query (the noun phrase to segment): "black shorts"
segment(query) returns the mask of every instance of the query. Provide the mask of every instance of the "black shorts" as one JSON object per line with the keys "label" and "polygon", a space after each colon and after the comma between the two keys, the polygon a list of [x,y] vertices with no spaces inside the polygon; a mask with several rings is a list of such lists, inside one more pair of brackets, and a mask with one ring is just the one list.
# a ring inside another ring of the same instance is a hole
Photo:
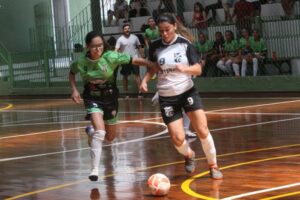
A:
{"label": "black shorts", "polygon": [[133,73],[134,75],[138,75],[140,74],[139,70],[139,66],[134,65],[130,64],[126,64],[122,65],[122,67],[120,73],[123,75],[128,76],[126,75],[131,75]]}
{"label": "black shorts", "polygon": [[90,114],[95,113],[102,113],[105,124],[114,124],[117,122],[118,108],[118,100],[119,92],[117,88],[106,88],[108,89],[98,90],[92,91],[88,89],[85,89],[83,93],[83,97],[84,103],[87,113],[86,119],[89,120],[90,118]]}
{"label": "black shorts", "polygon": [[164,97],[160,96],[159,99],[160,107],[162,116],[165,124],[168,124],[174,121],[183,117],[182,112],[182,108],[186,113],[201,109],[203,109],[203,105],[197,89],[194,87],[180,95],[168,97]]}

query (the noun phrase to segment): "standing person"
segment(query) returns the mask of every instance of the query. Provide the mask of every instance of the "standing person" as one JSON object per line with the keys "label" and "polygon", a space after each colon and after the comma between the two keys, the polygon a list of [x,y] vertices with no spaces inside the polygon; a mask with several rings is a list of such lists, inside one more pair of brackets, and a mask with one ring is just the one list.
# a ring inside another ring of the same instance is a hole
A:
{"label": "standing person", "polygon": [[241,35],[241,31],[244,27],[245,28],[250,31],[252,28],[252,19],[255,13],[255,8],[253,4],[248,2],[245,0],[240,0],[235,4],[233,14],[233,18],[236,18],[236,25],[238,37],[242,36]]}
{"label": "standing person", "polygon": [[[116,43],[116,45],[115,50],[118,51],[122,53],[126,53],[130,54],[133,58],[136,58],[140,56],[140,55],[144,55],[144,53],[141,47],[141,44],[137,36],[133,34],[131,34],[131,28],[130,24],[124,24],[123,27],[123,35],[119,37]],[[126,64],[121,66],[123,67],[122,68],[120,73],[123,75],[123,83],[124,91],[127,95],[128,93],[128,77],[132,72],[134,75],[135,81],[137,85],[138,88],[140,86],[141,80],[140,75],[139,66],[134,65],[130,64]],[[141,97],[140,92],[139,93],[138,97]],[[127,99],[130,96],[126,96]],[[137,50],[138,48],[139,52]]]}
{"label": "standing person", "polygon": [[145,42],[147,47],[149,47],[152,41],[153,42],[155,40],[159,39],[159,33],[158,28],[153,18],[154,17],[149,17],[148,19],[148,23],[149,27],[145,30]]}
{"label": "standing person", "polygon": [[109,51],[108,47],[103,38],[99,33],[92,31],[87,34],[85,38],[86,46],[88,50],[86,54],[73,63],[72,63],[69,75],[69,80],[72,92],[71,97],[74,102],[79,104],[81,100],[80,92],[77,89],[75,76],[78,72],[83,79],[84,85],[84,90],[82,95],[87,113],[93,126],[94,131],[92,131],[88,134],[89,138],[89,145],[91,149],[92,170],[89,179],[92,181],[97,181],[98,177],[100,159],[102,148],[102,144],[105,139],[112,141],[115,137],[115,131],[117,119],[118,107],[118,89],[116,85],[116,72],[119,64],[131,64],[149,66],[155,67],[152,63],[141,58],[132,57],[128,54],[124,54],[113,51]]}
{"label": "standing person", "polygon": [[201,74],[202,65],[199,57],[189,40],[177,34],[176,31],[178,28],[175,18],[173,16],[164,14],[158,18],[158,23],[161,39],[157,40],[150,46],[149,55],[149,60],[157,63],[160,67],[147,72],[140,87],[142,91],[148,91],[147,82],[150,80],[154,73],[158,72],[158,78],[157,87],[159,95],[159,100],[162,116],[164,121],[167,126],[174,145],[178,152],[184,156],[185,160],[185,169],[187,173],[192,173],[195,169],[195,153],[190,147],[185,138],[182,116],[182,109],[184,109],[200,139],[202,146],[208,162],[211,177],[215,179],[222,179],[223,175],[218,168],[216,156],[216,151],[213,139],[207,126],[207,121],[198,92],[194,87],[191,76],[197,76]]}

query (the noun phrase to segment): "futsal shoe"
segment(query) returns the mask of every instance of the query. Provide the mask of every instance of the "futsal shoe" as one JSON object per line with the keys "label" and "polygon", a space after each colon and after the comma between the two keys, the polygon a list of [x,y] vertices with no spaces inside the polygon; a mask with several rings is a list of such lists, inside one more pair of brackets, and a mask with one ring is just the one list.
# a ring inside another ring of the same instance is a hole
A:
{"label": "futsal shoe", "polygon": [[223,179],[223,175],[221,171],[217,168],[210,168],[210,175],[212,179],[217,179],[215,180]]}
{"label": "futsal shoe", "polygon": [[92,169],[92,171],[89,176],[89,179],[92,181],[97,181],[98,180],[98,176],[99,172],[97,168],[93,168],[95,169]]}
{"label": "futsal shoe", "polygon": [[195,152],[192,152],[192,156],[188,157],[185,157],[185,169],[187,173],[193,173],[195,170]]}
{"label": "futsal shoe", "polygon": [[88,146],[91,147],[92,136],[94,132],[94,130],[93,126],[90,125],[86,127],[85,130],[86,133],[88,137]]}
{"label": "futsal shoe", "polygon": [[186,130],[185,131],[185,135],[189,138],[193,138],[197,137],[197,135],[188,129]]}

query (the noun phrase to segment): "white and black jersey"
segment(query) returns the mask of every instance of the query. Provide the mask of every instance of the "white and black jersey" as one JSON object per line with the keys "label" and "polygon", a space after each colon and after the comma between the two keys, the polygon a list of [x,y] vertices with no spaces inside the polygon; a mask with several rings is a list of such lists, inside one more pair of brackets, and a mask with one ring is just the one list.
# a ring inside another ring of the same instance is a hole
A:
{"label": "white and black jersey", "polygon": [[200,58],[196,51],[190,42],[185,38],[176,34],[176,38],[169,44],[164,43],[162,39],[157,40],[152,43],[149,49],[149,59],[154,62],[158,63],[161,69],[158,73],[158,79],[157,88],[160,96],[175,96],[183,93],[187,91],[193,87],[193,82],[190,75],[176,71],[176,64],[180,63],[187,65],[193,65],[199,62]]}

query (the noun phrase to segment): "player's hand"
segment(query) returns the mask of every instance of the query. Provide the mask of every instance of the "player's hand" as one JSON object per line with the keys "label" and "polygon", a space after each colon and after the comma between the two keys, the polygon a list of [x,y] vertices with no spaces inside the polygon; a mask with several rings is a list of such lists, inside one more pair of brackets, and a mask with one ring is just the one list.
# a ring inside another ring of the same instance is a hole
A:
{"label": "player's hand", "polygon": [[180,72],[185,73],[187,68],[188,68],[188,66],[183,64],[176,64],[176,71]]}
{"label": "player's hand", "polygon": [[79,104],[81,100],[81,97],[79,92],[77,91],[79,90],[73,90],[71,96],[72,100],[76,103]]}
{"label": "player's hand", "polygon": [[107,80],[95,79],[97,80],[88,81],[92,84],[100,84],[101,85],[105,83],[106,81]]}
{"label": "player's hand", "polygon": [[148,92],[148,84],[146,82],[142,81],[139,88],[141,92]]}

